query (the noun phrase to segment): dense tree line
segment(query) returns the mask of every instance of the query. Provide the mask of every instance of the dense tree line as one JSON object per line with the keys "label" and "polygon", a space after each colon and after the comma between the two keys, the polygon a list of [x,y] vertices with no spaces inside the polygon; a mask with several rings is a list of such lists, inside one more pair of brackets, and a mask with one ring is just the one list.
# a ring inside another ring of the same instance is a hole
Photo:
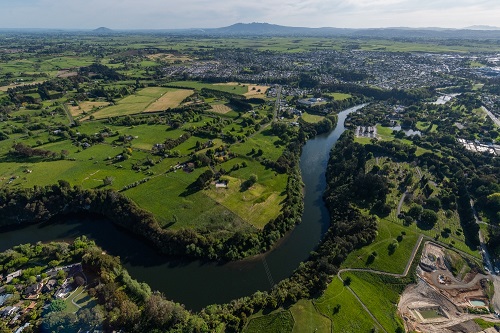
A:
{"label": "dense tree line", "polygon": [[79,75],[90,76],[94,79],[100,79],[112,81],[116,81],[124,79],[124,76],[113,69],[101,64],[95,63],[85,67],[81,67],[79,70]]}

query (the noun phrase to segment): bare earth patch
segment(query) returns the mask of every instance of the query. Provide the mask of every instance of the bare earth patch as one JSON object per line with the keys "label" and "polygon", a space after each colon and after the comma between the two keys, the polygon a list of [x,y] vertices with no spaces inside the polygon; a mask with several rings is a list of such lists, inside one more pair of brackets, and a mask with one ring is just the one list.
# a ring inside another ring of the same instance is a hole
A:
{"label": "bare earth patch", "polygon": [[266,96],[266,92],[270,87],[269,86],[257,85],[243,83],[233,82],[228,82],[226,83],[217,83],[213,85],[217,85],[236,86],[238,85],[245,86],[246,86],[248,91],[244,94],[243,95],[248,98],[262,98]]}
{"label": "bare earth patch", "polygon": [[68,106],[70,112],[72,116],[78,116],[82,114],[90,111],[94,109],[95,108],[104,107],[110,104],[108,103],[110,102],[95,102],[85,101],[87,102],[82,102],[77,106]]}
{"label": "bare earth patch", "polygon": [[252,85],[248,85],[248,92],[243,95],[247,97],[248,98],[261,98],[266,96],[266,93],[269,88],[269,86]]}
{"label": "bare earth patch", "polygon": [[210,110],[209,111],[221,114],[225,114],[233,110],[228,106],[224,104],[214,104],[216,105],[212,105],[212,109]]}
{"label": "bare earth patch", "polygon": [[183,100],[193,94],[195,90],[191,90],[179,89],[181,90],[171,91],[167,92],[159,98],[154,102],[149,105],[144,112],[152,112],[165,110],[169,108],[174,108],[180,105]]}
{"label": "bare earth patch", "polygon": [[187,56],[170,54],[160,53],[156,53],[158,54],[152,54],[147,56],[148,59],[153,60],[159,59],[170,62],[178,61],[185,62],[193,61],[193,59]]}

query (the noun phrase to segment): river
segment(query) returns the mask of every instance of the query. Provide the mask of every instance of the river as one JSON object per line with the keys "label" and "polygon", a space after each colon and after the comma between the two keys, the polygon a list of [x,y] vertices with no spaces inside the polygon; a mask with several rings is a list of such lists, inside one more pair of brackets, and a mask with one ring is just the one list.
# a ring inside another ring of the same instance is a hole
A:
{"label": "river", "polygon": [[249,259],[223,264],[173,260],[159,255],[149,246],[129,233],[119,229],[103,218],[87,217],[59,217],[48,223],[28,226],[5,232],[0,234],[0,252],[15,245],[40,241],[72,239],[80,235],[86,235],[91,238],[108,253],[119,257],[131,276],[139,281],[148,283],[152,289],[162,291],[167,298],[186,305],[186,308],[196,310],[210,304],[227,302],[232,299],[252,294],[258,290],[269,290],[273,284],[289,276],[319,243],[329,224],[328,212],[321,197],[326,187],[325,174],[330,149],[345,130],[344,122],[348,114],[358,110],[365,105],[359,105],[339,113],[336,128],[332,131],[309,140],[303,148],[300,165],[303,181],[305,185],[304,210],[302,221],[280,244],[277,248],[256,259]]}

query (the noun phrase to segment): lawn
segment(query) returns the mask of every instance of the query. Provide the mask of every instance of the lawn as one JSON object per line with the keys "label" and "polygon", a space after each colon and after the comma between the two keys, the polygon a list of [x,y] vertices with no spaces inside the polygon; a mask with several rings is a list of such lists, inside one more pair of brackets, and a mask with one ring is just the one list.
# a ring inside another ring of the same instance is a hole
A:
{"label": "lawn", "polygon": [[246,333],[291,333],[294,326],[294,320],[289,310],[283,310],[285,311],[276,312],[266,315],[258,317],[252,318],[249,322],[244,331]]}
{"label": "lawn", "polygon": [[[65,300],[66,306],[65,312],[71,313],[75,313],[81,309],[88,308],[92,308],[97,305],[97,301],[93,297],[92,298],[84,288],[85,287],[80,286]],[[74,305],[72,301],[74,301],[78,306]]]}
{"label": "lawn", "polygon": [[358,301],[336,276],[335,276],[321,297],[318,298],[315,302],[316,308],[324,315],[332,320],[333,325],[333,333],[351,333],[368,332],[373,328],[378,326],[369,316]]}
{"label": "lawn", "polygon": [[293,305],[290,309],[295,322],[292,333],[310,332],[325,333],[330,333],[332,329],[332,324],[330,319],[323,315],[318,312],[313,303],[309,300],[302,299]]}
{"label": "lawn", "polygon": [[351,278],[350,288],[354,291],[361,300],[374,316],[388,332],[395,332],[398,326],[402,326],[401,321],[397,314],[397,304],[399,300],[400,294],[406,286],[401,280],[396,278],[363,272],[347,272],[342,274],[344,281],[347,277]]}

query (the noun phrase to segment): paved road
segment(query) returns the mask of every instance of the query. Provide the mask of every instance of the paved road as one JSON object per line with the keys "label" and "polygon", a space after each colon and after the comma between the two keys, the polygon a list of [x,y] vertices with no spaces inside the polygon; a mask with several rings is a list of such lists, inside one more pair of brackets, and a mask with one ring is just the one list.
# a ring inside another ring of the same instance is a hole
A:
{"label": "paved road", "polygon": [[482,108],[487,114],[495,124],[499,127],[500,127],[500,120],[493,115],[493,113],[492,113],[487,109],[483,106],[482,107]]}

